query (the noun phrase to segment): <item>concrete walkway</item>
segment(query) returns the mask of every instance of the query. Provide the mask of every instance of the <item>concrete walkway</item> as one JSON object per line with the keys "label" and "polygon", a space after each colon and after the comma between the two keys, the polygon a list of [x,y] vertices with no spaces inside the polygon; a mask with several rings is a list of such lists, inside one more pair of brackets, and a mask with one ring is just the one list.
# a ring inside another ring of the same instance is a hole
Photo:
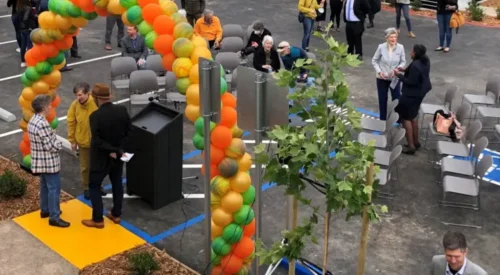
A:
{"label": "concrete walkway", "polygon": [[489,7],[481,6],[482,10],[483,8],[484,14],[484,15],[497,18],[497,13],[495,8],[491,7]]}
{"label": "concrete walkway", "polygon": [[42,275],[77,275],[80,271],[68,262],[14,222],[11,220],[0,222],[0,256],[0,275],[31,275],[35,274]]}

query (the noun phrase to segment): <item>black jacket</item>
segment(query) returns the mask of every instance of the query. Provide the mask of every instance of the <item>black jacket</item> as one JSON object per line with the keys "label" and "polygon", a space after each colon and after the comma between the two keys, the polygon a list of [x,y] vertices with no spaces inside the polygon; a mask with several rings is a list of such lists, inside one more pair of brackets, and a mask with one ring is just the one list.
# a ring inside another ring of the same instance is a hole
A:
{"label": "black jacket", "polygon": [[11,14],[14,15],[17,13],[17,7],[16,9],[17,4],[17,0],[8,0],[7,3],[7,7],[11,7]]}
{"label": "black jacket", "polygon": [[248,40],[246,47],[251,47],[253,42],[256,42],[259,46],[257,47],[262,47],[262,42],[263,38],[267,35],[272,36],[270,31],[269,31],[266,27],[262,33],[263,34],[258,35],[254,33],[254,31],[253,30]]}
{"label": "black jacket", "polygon": [[414,60],[408,67],[405,71],[404,75],[402,74],[398,76],[403,84],[402,90],[402,94],[409,97],[424,97],[432,88],[430,80],[430,61],[427,59],[426,61],[420,60]]}
{"label": "black jacket", "polygon": [[190,15],[198,15],[204,12],[205,8],[205,0],[181,0],[181,6],[185,11],[186,9],[186,13]]}
{"label": "black jacket", "polygon": [[91,140],[91,158],[90,171],[100,171],[111,164],[112,159],[109,155],[112,153],[116,153],[119,159],[123,153],[129,150],[127,142],[132,130],[131,120],[127,110],[124,106],[116,105],[110,102],[102,105],[94,112],[90,116]]}
{"label": "black jacket", "polygon": [[[266,55],[265,51],[263,47],[261,47],[254,53],[253,64],[255,69],[263,72],[267,72],[269,71],[261,67],[266,64]],[[271,64],[269,64],[273,69],[273,71],[278,71],[280,68],[280,62],[278,53],[275,48],[271,48],[270,56],[271,62]]]}
{"label": "black jacket", "polygon": [[455,12],[455,10],[447,10],[446,7],[448,5],[452,6],[456,6],[456,10],[458,10],[458,1],[456,0],[437,0],[437,13],[440,14],[450,14]]}
{"label": "black jacket", "polygon": [[26,6],[21,10],[17,11],[17,14],[19,18],[19,26],[21,31],[27,31],[35,29],[38,27],[38,20],[35,14],[35,9],[34,7]]}
{"label": "black jacket", "polygon": [[[366,19],[366,15],[370,13],[371,11],[370,4],[368,0],[351,0],[354,1],[353,7],[355,16],[362,22]],[[346,3],[343,9],[343,13],[344,21],[348,23],[346,13],[348,9],[347,5],[348,0],[344,0]]]}
{"label": "black jacket", "polygon": [[377,14],[381,9],[381,0],[369,0],[370,8],[370,10],[371,14]]}

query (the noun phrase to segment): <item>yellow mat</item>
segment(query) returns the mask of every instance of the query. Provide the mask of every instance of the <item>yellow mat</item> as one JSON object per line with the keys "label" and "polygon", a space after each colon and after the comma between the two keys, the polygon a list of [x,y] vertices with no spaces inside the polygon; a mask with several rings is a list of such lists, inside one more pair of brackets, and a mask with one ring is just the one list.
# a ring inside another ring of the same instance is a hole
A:
{"label": "yellow mat", "polygon": [[105,229],[87,228],[81,224],[81,219],[90,219],[92,215],[92,209],[77,199],[72,200],[61,204],[62,213],[61,218],[71,223],[70,228],[59,228],[48,226],[48,219],[41,219],[39,210],[14,219],[14,221],[72,264],[81,270],[86,266],[100,261],[111,256],[145,243],[145,241],[119,225],[112,223],[109,219],[105,218]]}

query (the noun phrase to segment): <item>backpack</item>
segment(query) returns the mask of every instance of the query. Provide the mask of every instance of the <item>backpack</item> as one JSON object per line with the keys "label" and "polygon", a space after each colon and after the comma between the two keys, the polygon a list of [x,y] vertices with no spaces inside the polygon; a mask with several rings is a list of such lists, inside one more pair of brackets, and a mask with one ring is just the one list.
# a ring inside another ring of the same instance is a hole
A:
{"label": "backpack", "polygon": [[456,29],[456,33],[458,33],[459,28],[463,25],[465,24],[465,18],[463,14],[461,12],[457,11],[453,13],[449,24],[450,28],[455,29]]}

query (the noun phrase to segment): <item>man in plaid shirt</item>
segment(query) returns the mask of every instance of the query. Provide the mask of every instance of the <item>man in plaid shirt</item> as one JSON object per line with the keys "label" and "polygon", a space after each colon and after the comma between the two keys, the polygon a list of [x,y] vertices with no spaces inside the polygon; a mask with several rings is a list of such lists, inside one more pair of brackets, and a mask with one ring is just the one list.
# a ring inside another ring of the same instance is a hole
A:
{"label": "man in plaid shirt", "polygon": [[48,95],[37,95],[32,102],[32,107],[35,113],[30,120],[28,124],[28,133],[30,142],[31,156],[31,169],[33,174],[39,174],[40,178],[40,196],[41,218],[49,218],[49,225],[57,227],[61,227],[65,228],[71,225],[60,218],[60,195],[61,187],[59,174],[61,165],[59,152],[62,148],[62,143],[58,141],[55,133],[48,122],[45,117],[49,112],[51,108],[51,97]]}

